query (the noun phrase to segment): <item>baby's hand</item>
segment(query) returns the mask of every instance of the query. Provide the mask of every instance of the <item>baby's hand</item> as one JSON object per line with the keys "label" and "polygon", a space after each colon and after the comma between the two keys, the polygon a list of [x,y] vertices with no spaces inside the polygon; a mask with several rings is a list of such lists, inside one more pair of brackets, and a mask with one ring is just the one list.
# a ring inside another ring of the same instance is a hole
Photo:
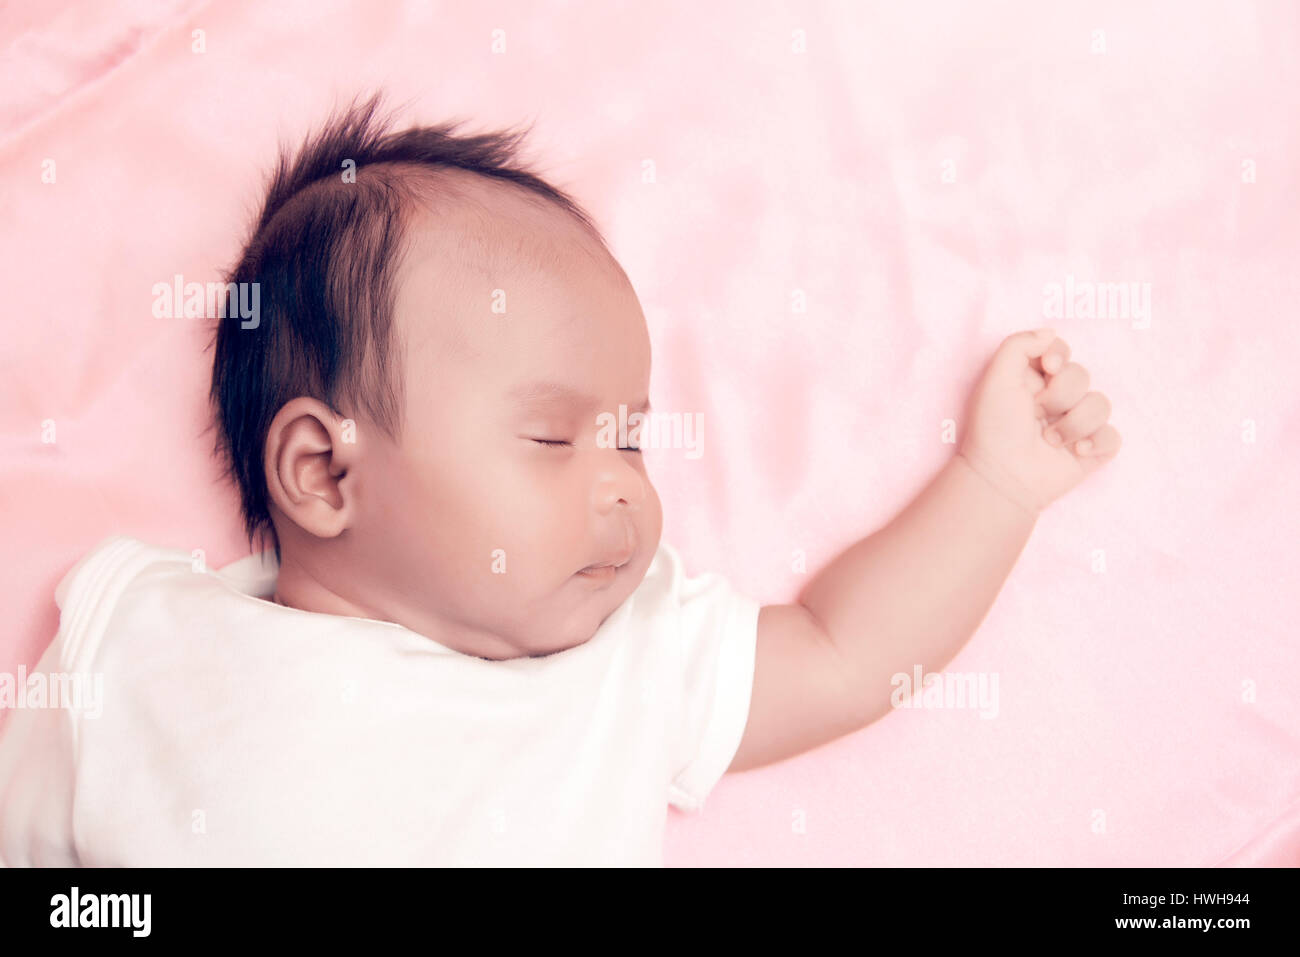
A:
{"label": "baby's hand", "polygon": [[1050,329],[1015,333],[1001,343],[970,398],[958,454],[1000,491],[1035,514],[1115,456],[1122,442],[1118,431],[1107,423],[1111,402],[1100,392],[1088,392],[1089,374],[1081,365],[1068,361],[1071,348]]}

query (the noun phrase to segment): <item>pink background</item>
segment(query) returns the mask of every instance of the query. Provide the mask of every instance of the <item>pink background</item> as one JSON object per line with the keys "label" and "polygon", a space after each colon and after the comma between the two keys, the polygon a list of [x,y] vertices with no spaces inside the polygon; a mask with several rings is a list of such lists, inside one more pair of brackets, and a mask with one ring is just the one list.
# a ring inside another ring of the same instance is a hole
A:
{"label": "pink background", "polygon": [[[33,664],[58,627],[52,588],[81,553],[113,531],[206,553],[215,566],[244,554],[232,491],[215,483],[206,428],[207,330],[202,320],[153,318],[151,285],[174,276],[214,281],[242,240],[278,139],[293,141],[353,94],[384,85],[410,121],[465,117],[473,130],[537,119],[529,160],[593,211],[640,294],[655,346],[654,407],[705,414],[705,456],[658,451],[649,463],[666,507],[665,533],[696,571],[716,568],[763,602],[789,601],[806,578],[791,571],[792,552],[806,549],[810,572],[894,515],[954,451],[940,439],[993,348],[1010,331],[1052,324],[1110,398],[1125,445],[1117,461],[1047,511],[988,618],[948,670],[999,675],[1000,716],[986,721],[970,710],[895,712],[866,730],[779,765],[722,779],[699,817],[671,814],[668,864],[1181,865],[1300,863],[1300,672],[1296,647],[1298,388],[1300,13],[1294,3],[803,3],[215,4],[134,0],[109,11],[92,2],[9,4],[0,15],[0,257],[4,270],[0,484],[4,595],[12,625],[0,638],[0,671]],[[1150,328],[1119,318],[1043,319],[1043,287],[1075,280],[1151,283]],[[41,183],[43,160],[56,160],[57,183]],[[57,443],[41,444],[44,419],[56,421]],[[191,52],[193,29],[205,30],[206,53]],[[505,31],[506,53],[491,52],[493,29]],[[807,294],[807,312],[791,311],[793,290]]]}

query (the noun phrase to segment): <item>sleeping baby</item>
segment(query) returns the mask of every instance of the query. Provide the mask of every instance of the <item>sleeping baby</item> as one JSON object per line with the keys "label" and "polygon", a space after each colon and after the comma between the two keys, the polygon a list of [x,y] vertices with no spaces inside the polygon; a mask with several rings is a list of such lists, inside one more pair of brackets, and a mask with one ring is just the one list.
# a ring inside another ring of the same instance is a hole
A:
{"label": "sleeping baby", "polygon": [[201,550],[163,548],[121,535],[104,540],[65,575],[56,592],[61,627],[30,679],[94,678],[104,690],[94,712],[72,706],[12,708],[0,739],[0,863],[8,865],[660,865],[668,806],[697,811],[724,773],[769,765],[860,729],[891,711],[895,674],[941,670],[981,623],[1044,508],[1117,454],[1120,442],[1105,399],[1052,330],[1014,332],[993,353],[964,410],[954,454],[908,506],[812,577],[795,603],[761,606],[714,573],[688,575],[682,556],[661,538],[662,510],[638,443],[650,409],[651,352],[647,326],[632,285],[583,208],[516,160],[520,132],[460,136],[453,124],[395,130],[372,99],[337,116],[279,164],[228,289],[255,288],[259,316],[216,321],[211,389],[218,452],[237,490],[250,541],[268,546],[222,569],[208,569]]}

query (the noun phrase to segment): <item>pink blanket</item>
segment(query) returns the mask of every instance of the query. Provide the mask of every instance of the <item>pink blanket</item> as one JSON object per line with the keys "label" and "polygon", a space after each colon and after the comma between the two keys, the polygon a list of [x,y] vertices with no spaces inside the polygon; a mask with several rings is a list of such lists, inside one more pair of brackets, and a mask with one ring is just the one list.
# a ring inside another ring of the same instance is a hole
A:
{"label": "pink blanket", "polygon": [[206,553],[213,567],[244,554],[234,500],[208,455],[206,322],[153,317],[154,283],[214,279],[238,249],[279,138],[292,141],[353,95],[383,85],[412,121],[464,117],[483,130],[536,118],[531,159],[596,214],[640,294],[655,345],[654,408],[703,412],[705,454],[646,453],[666,508],[665,534],[695,570],[717,569],[764,602],[788,601],[825,560],[890,518],[954,451],[943,435],[991,350],[1009,331],[1052,324],[1110,398],[1126,446],[1112,465],[1048,510],[989,616],[948,671],[998,677],[996,717],[967,708],[899,710],[865,730],[779,765],[724,778],[698,817],[671,815],[669,864],[1184,865],[1300,863],[1300,652],[1297,648],[1300,232],[1300,14],[1290,2],[827,4],[393,4],[126,2],[115,7],[66,0],[7,7],[0,15],[0,240],[6,298],[0,379],[0,497],[6,606],[15,615],[0,641],[0,671],[33,664],[58,627],[53,585],[85,550],[113,531]]}

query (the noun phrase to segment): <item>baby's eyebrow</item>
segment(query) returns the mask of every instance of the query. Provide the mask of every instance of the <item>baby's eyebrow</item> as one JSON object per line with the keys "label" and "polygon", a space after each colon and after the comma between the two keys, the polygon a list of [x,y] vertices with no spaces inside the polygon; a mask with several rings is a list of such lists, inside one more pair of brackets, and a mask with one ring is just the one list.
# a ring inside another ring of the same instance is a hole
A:
{"label": "baby's eyebrow", "polygon": [[[586,410],[594,409],[600,403],[596,397],[561,383],[544,381],[522,383],[509,391],[508,398],[525,405],[560,404],[567,404]],[[649,410],[650,404],[647,397],[630,410],[645,412]]]}

